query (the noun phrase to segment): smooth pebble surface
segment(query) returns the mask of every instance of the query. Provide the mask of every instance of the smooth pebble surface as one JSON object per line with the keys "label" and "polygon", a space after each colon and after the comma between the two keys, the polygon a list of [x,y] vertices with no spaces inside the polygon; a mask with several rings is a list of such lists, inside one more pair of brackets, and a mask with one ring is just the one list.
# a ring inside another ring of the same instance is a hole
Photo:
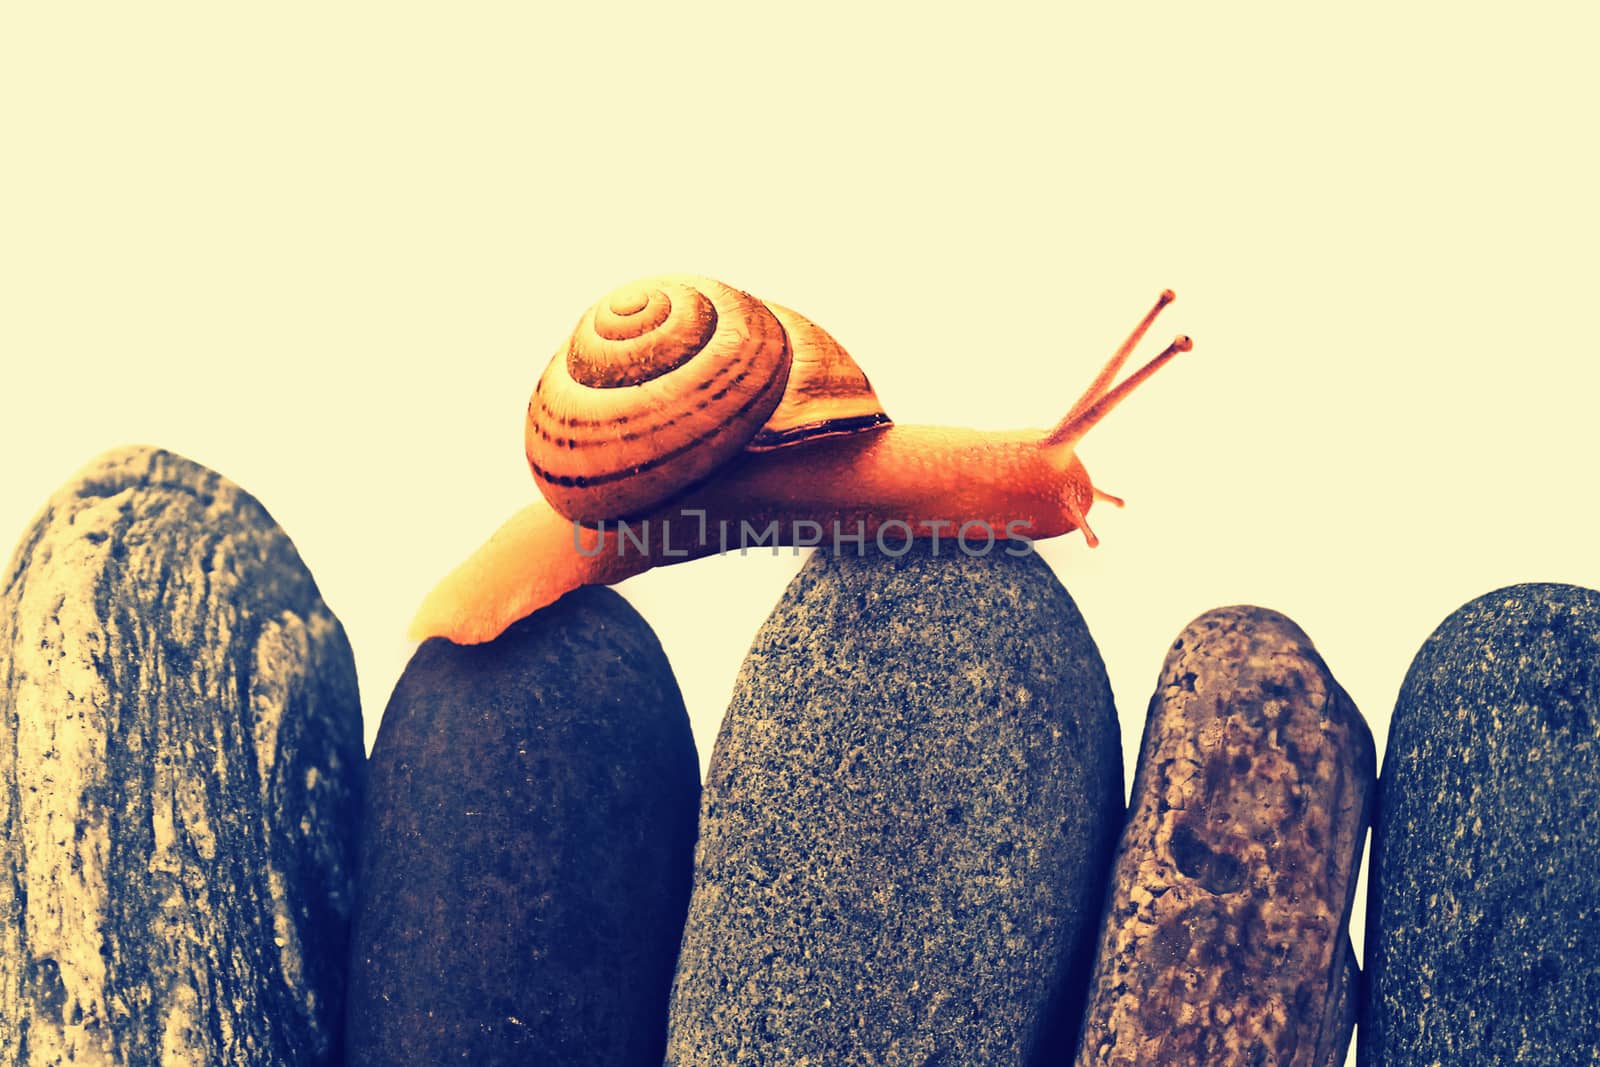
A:
{"label": "smooth pebble surface", "polygon": [[1375,823],[1367,918],[1369,997],[1359,1042],[1362,1064],[1402,1067],[1442,1064],[1574,1065],[1600,1063],[1600,592],[1568,585],[1530,584],[1504,588],[1468,603],[1443,622],[1417,653],[1394,710],[1385,758],[1380,813]]}
{"label": "smooth pebble surface", "polygon": [[1127,821],[1118,849],[1078,1064],[1126,1067],[1155,1064],[1324,1066],[1343,1064],[1354,1019],[1354,968],[1347,930],[1376,775],[1373,741],[1365,722],[1302,631],[1286,617],[1265,608],[1242,606],[1208,611],[1185,628],[1170,649],[1150,706]]}
{"label": "smooth pebble surface", "polygon": [[671,1065],[1012,1065],[1071,1055],[1109,858],[1122,815],[1121,743],[1108,680],[1090,632],[1066,591],[1037,556],[964,558],[946,540],[938,557],[924,541],[902,558],[814,555],[755,638],[714,750],[702,803],[694,888],[673,995],[667,1061]]}
{"label": "smooth pebble surface", "polygon": [[607,588],[577,590],[483,645],[463,647],[435,638],[420,645],[392,694],[375,742],[361,852],[363,882],[354,938],[348,1041],[349,1064],[660,1065],[669,986],[688,899],[699,793],[699,763],[680,691],[654,633],[625,600]]}
{"label": "smooth pebble surface", "polygon": [[0,590],[0,1062],[9,1065],[297,1065],[334,1063],[338,1059],[357,822],[364,760],[356,678],[349,644],[291,543],[258,502],[222,476],[168,452],[138,446],[104,454],[56,494],[21,541]]}

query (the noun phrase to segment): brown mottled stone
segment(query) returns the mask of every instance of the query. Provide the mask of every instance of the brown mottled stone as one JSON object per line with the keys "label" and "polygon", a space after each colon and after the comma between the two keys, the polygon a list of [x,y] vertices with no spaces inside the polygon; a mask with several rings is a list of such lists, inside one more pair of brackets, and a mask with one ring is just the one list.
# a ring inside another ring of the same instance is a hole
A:
{"label": "brown mottled stone", "polygon": [[1151,704],[1129,814],[1118,850],[1077,1064],[1113,1067],[1160,1064],[1317,1066],[1339,1062],[1348,1043],[1354,1014],[1353,967],[1346,929],[1375,777],[1374,747],[1367,725],[1300,629],[1279,614],[1255,606],[1215,609],[1189,624],[1171,648]]}
{"label": "brown mottled stone", "polygon": [[1345,962],[1343,980],[1337,983],[1334,995],[1337,999],[1331,1016],[1335,1021],[1335,1040],[1326,1043],[1325,1054],[1317,1067],[1341,1067],[1346,1063],[1350,1037],[1358,1021],[1362,979],[1355,949],[1348,941],[1344,950]]}
{"label": "brown mottled stone", "polygon": [[218,474],[168,452],[141,447],[106,453],[56,493],[23,538],[0,588],[0,1064],[19,1065],[307,1067],[338,1062],[364,757],[355,671],[349,643],[289,539],[255,499]]}

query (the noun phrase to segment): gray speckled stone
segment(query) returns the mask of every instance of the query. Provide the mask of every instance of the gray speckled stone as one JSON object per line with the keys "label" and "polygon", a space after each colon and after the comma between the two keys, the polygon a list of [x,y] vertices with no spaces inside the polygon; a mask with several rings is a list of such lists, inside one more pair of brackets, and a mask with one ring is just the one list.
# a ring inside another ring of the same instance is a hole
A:
{"label": "gray speckled stone", "polygon": [[1600,592],[1566,585],[1538,584],[1504,588],[1469,603],[1445,620],[1417,653],[1401,690],[1390,729],[1374,837],[1368,911],[1368,999],[1359,1041],[1361,1063],[1391,1067],[1458,1064],[1576,1065],[1600,1063]]}
{"label": "gray speckled stone", "polygon": [[1119,733],[1108,682],[1095,644],[1070,597],[1038,557],[962,558],[946,544],[938,559],[922,543],[903,558],[815,556],[802,570],[753,642],[716,745],[702,802],[695,885],[673,994],[667,1062],[673,1065],[1014,1065],[1071,1054],[1108,864],[1124,806]]}
{"label": "gray speckled stone", "polygon": [[1206,1064],[1212,1067],[1320,1067],[1343,1062],[1354,1020],[1351,952],[1347,932],[1376,775],[1373,741],[1365,721],[1302,631],[1283,615],[1251,605],[1211,610],[1188,624],[1170,649],[1150,705],[1127,822],[1118,849],[1078,1064],[1082,1067],[1139,1067],[1146,1064]]}
{"label": "gray speckled stone", "polygon": [[373,749],[349,1001],[349,1065],[437,1064],[659,1067],[665,1035],[667,995],[688,899],[699,794],[699,763],[680,691],[654,633],[625,600],[607,588],[577,590],[482,646],[461,647],[437,638],[421,644],[394,690]]}
{"label": "gray speckled stone", "polygon": [[344,634],[288,538],[256,500],[222,476],[171,453],[137,446],[105,454],[54,495],[17,550],[0,592],[0,1061],[8,1065],[308,1065],[337,1063],[364,753],[354,663]]}

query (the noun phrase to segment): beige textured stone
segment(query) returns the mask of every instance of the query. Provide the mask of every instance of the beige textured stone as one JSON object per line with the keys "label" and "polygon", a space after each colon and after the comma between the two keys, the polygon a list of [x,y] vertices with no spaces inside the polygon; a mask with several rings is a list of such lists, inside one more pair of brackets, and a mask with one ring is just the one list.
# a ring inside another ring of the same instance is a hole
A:
{"label": "beige textured stone", "polygon": [[364,766],[354,668],[348,642],[288,539],[256,500],[216,473],[159,449],[131,448],[101,456],[54,496],[23,539],[0,585],[0,1039],[0,1062],[10,1065],[300,1065],[332,1062],[342,1006],[355,825]]}

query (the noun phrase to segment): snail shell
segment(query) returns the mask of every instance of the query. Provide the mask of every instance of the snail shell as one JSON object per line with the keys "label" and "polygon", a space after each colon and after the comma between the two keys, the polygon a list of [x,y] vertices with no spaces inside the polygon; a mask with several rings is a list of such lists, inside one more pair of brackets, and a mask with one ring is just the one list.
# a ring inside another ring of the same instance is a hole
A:
{"label": "snail shell", "polygon": [[841,345],[820,327],[792,311],[706,277],[675,275],[645,279],[616,289],[586,312],[572,335],[543,373],[530,401],[525,432],[526,455],[537,484],[556,512],[586,524],[641,514],[698,483],[745,451],[766,451],[827,437],[876,429],[890,424],[866,377]]}

